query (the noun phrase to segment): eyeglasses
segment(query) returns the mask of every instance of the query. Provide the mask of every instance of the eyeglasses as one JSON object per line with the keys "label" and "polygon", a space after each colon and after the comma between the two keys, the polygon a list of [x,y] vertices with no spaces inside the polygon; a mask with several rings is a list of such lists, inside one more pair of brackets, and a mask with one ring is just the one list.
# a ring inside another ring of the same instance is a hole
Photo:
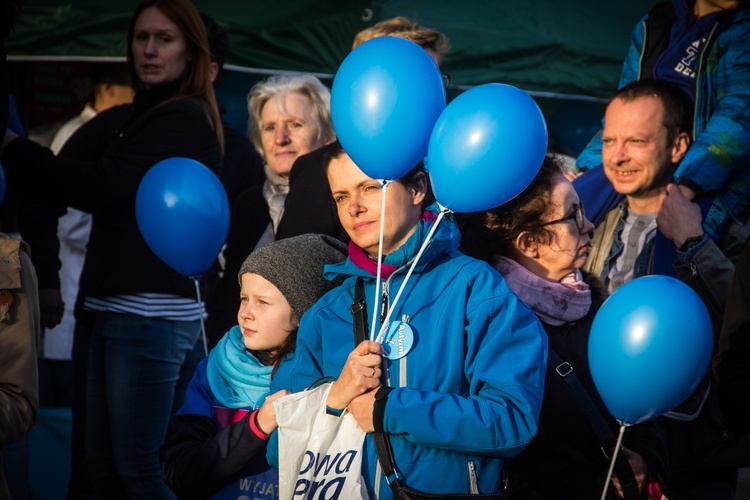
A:
{"label": "eyeglasses", "polygon": [[538,227],[544,227],[550,225],[566,222],[570,220],[574,220],[578,229],[581,230],[584,228],[585,220],[585,210],[582,201],[579,201],[578,207],[572,212],[568,215],[562,218],[544,223],[539,225]]}
{"label": "eyeglasses", "polygon": [[446,89],[449,87],[450,81],[450,74],[443,73],[441,76],[445,87]]}

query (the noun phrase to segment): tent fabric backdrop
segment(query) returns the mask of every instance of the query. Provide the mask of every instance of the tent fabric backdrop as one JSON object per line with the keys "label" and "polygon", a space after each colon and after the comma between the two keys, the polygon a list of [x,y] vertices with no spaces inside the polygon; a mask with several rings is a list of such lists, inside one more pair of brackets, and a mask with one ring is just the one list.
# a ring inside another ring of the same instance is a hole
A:
{"label": "tent fabric backdrop", "polygon": [[[567,2],[532,0],[526,2],[430,0],[288,0],[282,3],[265,0],[246,2],[222,0],[193,0],[198,9],[211,15],[230,32],[232,47],[227,63],[231,68],[254,72],[298,71],[332,76],[350,49],[352,40],[357,32],[383,19],[404,15],[424,25],[439,29],[451,38],[452,49],[444,59],[443,70],[451,75],[452,87],[459,90],[490,82],[508,83],[533,93],[606,99],[616,88],[621,67],[629,42],[629,34],[635,24],[657,1],[651,0],[636,2],[602,2],[598,0],[574,0]],[[87,0],[27,0],[21,4],[21,15],[6,45],[10,60],[72,58],[124,58],[127,26],[134,2]]]}

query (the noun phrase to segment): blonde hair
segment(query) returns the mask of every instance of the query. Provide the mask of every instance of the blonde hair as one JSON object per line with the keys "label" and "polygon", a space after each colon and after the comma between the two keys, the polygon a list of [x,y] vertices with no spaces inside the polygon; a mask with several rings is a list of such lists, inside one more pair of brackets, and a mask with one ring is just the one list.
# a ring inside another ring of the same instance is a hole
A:
{"label": "blonde hair", "polygon": [[261,116],[264,105],[272,98],[281,94],[298,93],[308,97],[313,105],[312,114],[317,130],[317,139],[324,144],[328,144],[336,139],[330,115],[330,91],[319,79],[312,75],[306,75],[278,74],[254,85],[248,96],[248,110],[249,114],[248,129],[249,136],[257,151],[265,158],[261,136]]}
{"label": "blonde hair", "polygon": [[371,39],[384,36],[394,36],[404,38],[416,43],[425,49],[429,49],[435,52],[440,62],[444,54],[450,49],[450,45],[448,37],[444,34],[436,29],[424,27],[402,16],[393,18],[379,22],[374,25],[359,32],[356,36],[352,45],[352,49]]}

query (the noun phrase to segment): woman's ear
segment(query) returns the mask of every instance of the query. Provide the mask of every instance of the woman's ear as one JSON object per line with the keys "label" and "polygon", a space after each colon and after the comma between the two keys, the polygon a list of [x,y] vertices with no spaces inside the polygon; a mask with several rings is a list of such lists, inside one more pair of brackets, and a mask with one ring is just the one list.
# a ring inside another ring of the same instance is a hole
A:
{"label": "woman's ear", "polygon": [[426,195],[427,187],[427,179],[426,175],[422,171],[419,174],[415,176],[414,182],[412,186],[413,203],[416,207],[422,204]]}
{"label": "woman's ear", "polygon": [[526,231],[522,231],[516,238],[515,243],[516,251],[528,258],[536,258],[538,255],[538,243],[532,234]]}

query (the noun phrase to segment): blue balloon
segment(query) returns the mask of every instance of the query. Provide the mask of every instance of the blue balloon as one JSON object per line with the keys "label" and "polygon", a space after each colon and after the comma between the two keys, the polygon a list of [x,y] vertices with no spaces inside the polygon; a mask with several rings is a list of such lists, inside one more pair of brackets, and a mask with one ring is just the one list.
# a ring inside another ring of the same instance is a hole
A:
{"label": "blue balloon", "polygon": [[352,51],[341,64],[334,78],[331,95],[331,113],[334,129],[343,148],[358,167],[367,175],[376,179],[399,179],[425,158],[432,128],[446,104],[446,93],[441,73],[433,59],[419,45],[406,39],[387,36],[369,40]]}
{"label": "blue balloon", "polygon": [[712,353],[713,340],[711,319],[702,300],[689,286],[674,278],[666,276],[648,276],[635,279],[616,290],[605,302],[597,313],[590,333],[588,354],[591,374],[596,387],[610,413],[623,423],[638,424],[668,412],[682,402],[697,388],[707,369]]}
{"label": "blue balloon", "polygon": [[509,85],[493,83],[477,86],[461,94],[449,104],[439,118],[432,133],[426,163],[434,193],[439,203],[455,212],[473,212],[491,209],[508,201],[525,189],[538,173],[547,150],[547,130],[543,114],[534,100],[524,91]]}
{"label": "blue balloon", "polygon": [[175,157],[158,162],[146,173],[138,188],[135,204],[137,222],[143,238],[155,254],[171,267],[183,275],[191,277],[198,276],[208,271],[215,261],[225,241],[229,226],[229,205],[226,193],[217,176],[203,164],[189,158]]}

